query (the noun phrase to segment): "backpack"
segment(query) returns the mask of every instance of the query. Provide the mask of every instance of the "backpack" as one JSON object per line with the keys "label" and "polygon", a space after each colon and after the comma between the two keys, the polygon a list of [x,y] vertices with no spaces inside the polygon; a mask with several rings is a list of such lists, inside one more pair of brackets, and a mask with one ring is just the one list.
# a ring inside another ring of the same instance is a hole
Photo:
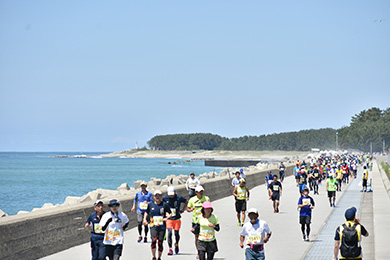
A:
{"label": "backpack", "polygon": [[342,257],[346,257],[351,258],[360,257],[361,253],[360,241],[358,232],[356,228],[358,224],[355,223],[351,226],[347,226],[344,222],[341,236],[341,240],[340,253]]}

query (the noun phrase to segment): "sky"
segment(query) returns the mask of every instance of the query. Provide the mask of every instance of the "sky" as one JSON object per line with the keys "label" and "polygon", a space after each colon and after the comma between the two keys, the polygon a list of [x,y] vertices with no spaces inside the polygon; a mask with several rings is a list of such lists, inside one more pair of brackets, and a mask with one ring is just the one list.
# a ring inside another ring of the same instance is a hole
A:
{"label": "sky", "polygon": [[0,0],[0,151],[118,151],[146,145],[148,140],[157,135],[181,133],[212,133],[227,137],[268,134],[330,127],[337,128],[349,125],[352,116],[373,106],[383,109],[390,107],[390,1],[360,0],[338,1],[263,1],[257,0],[235,1],[226,0],[200,1],[71,1],[28,1]]}

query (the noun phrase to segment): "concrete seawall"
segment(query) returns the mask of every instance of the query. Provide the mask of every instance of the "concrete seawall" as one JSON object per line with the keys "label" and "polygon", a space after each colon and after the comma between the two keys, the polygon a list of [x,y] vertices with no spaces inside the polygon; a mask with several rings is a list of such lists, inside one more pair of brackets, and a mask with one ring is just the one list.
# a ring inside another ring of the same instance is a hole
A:
{"label": "concrete seawall", "polygon": [[[86,220],[93,211],[91,202],[64,207],[37,211],[26,214],[5,217],[0,219],[0,259],[20,259],[27,260],[40,258],[69,248],[89,241],[91,234],[83,229]],[[205,189],[205,195],[209,196],[212,201],[232,195],[231,182],[231,178],[235,177],[233,173],[228,176],[218,176],[212,179],[202,180],[202,184]],[[125,212],[130,218],[129,228],[137,227],[136,214],[130,211],[133,203],[134,196],[115,196],[121,203],[121,210]],[[264,179],[267,170],[255,172],[247,173],[247,185],[249,189],[259,185],[264,184]],[[175,187],[178,194],[188,198],[184,185],[176,186]],[[287,166],[286,176],[291,175],[294,166]],[[102,200],[105,204],[105,210],[108,211],[108,200]],[[273,173],[277,173],[276,169],[272,169]]]}

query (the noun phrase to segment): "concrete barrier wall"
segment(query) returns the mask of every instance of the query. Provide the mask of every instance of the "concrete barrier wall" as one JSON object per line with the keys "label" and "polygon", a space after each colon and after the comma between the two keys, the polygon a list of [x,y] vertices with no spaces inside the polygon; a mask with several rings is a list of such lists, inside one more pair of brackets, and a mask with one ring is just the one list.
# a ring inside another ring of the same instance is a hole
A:
{"label": "concrete barrier wall", "polygon": [[[11,216],[0,218],[0,259],[19,259],[24,260],[37,259],[69,248],[90,241],[90,231],[83,229],[85,223],[90,214],[94,211],[91,203],[81,203],[76,205],[38,211],[20,215]],[[232,195],[231,180],[235,175],[232,171],[229,176],[218,176],[212,179],[202,180],[202,184],[205,189],[205,195],[210,197],[211,202]],[[129,228],[137,227],[136,214],[130,211],[133,203],[134,196],[118,196],[114,198],[120,200],[121,204],[121,211],[124,211],[130,218]],[[247,174],[247,185],[249,189],[259,185],[263,184],[267,169],[262,171]],[[175,187],[178,194],[188,199],[188,194],[183,184]],[[286,172],[286,176],[291,175],[294,166],[288,166]],[[109,200],[102,200],[105,204],[105,211],[109,210],[107,206]],[[272,173],[278,173],[274,169]]]}

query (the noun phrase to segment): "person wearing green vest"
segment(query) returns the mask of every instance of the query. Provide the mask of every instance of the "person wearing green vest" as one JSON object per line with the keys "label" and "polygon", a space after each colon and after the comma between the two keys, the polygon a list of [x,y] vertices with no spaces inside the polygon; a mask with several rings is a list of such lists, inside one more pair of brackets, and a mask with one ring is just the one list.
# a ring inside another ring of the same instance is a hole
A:
{"label": "person wearing green vest", "polygon": [[[247,208],[247,204],[246,201],[249,200],[249,190],[246,186],[246,180],[242,178],[239,185],[235,186],[233,193],[234,196],[236,200],[235,203],[236,213],[237,211],[238,226],[240,226],[244,225],[245,219],[245,212]],[[241,214],[242,216],[242,222],[241,219]]]}
{"label": "person wearing green vest", "polygon": [[327,188],[329,201],[330,203],[330,207],[335,207],[336,191],[336,185],[337,181],[332,174],[331,174],[327,180],[327,184],[326,186]]}
{"label": "person wearing green vest", "polygon": [[[194,229],[196,222],[197,217],[201,215],[202,213],[202,206],[205,201],[210,201],[209,197],[203,195],[204,189],[201,185],[200,185],[195,188],[196,196],[192,197],[188,202],[187,209],[188,212],[193,212],[192,224],[192,228],[191,230],[195,236],[195,245],[198,252],[198,246],[199,230]],[[199,259],[199,255],[197,255],[197,259]]]}

